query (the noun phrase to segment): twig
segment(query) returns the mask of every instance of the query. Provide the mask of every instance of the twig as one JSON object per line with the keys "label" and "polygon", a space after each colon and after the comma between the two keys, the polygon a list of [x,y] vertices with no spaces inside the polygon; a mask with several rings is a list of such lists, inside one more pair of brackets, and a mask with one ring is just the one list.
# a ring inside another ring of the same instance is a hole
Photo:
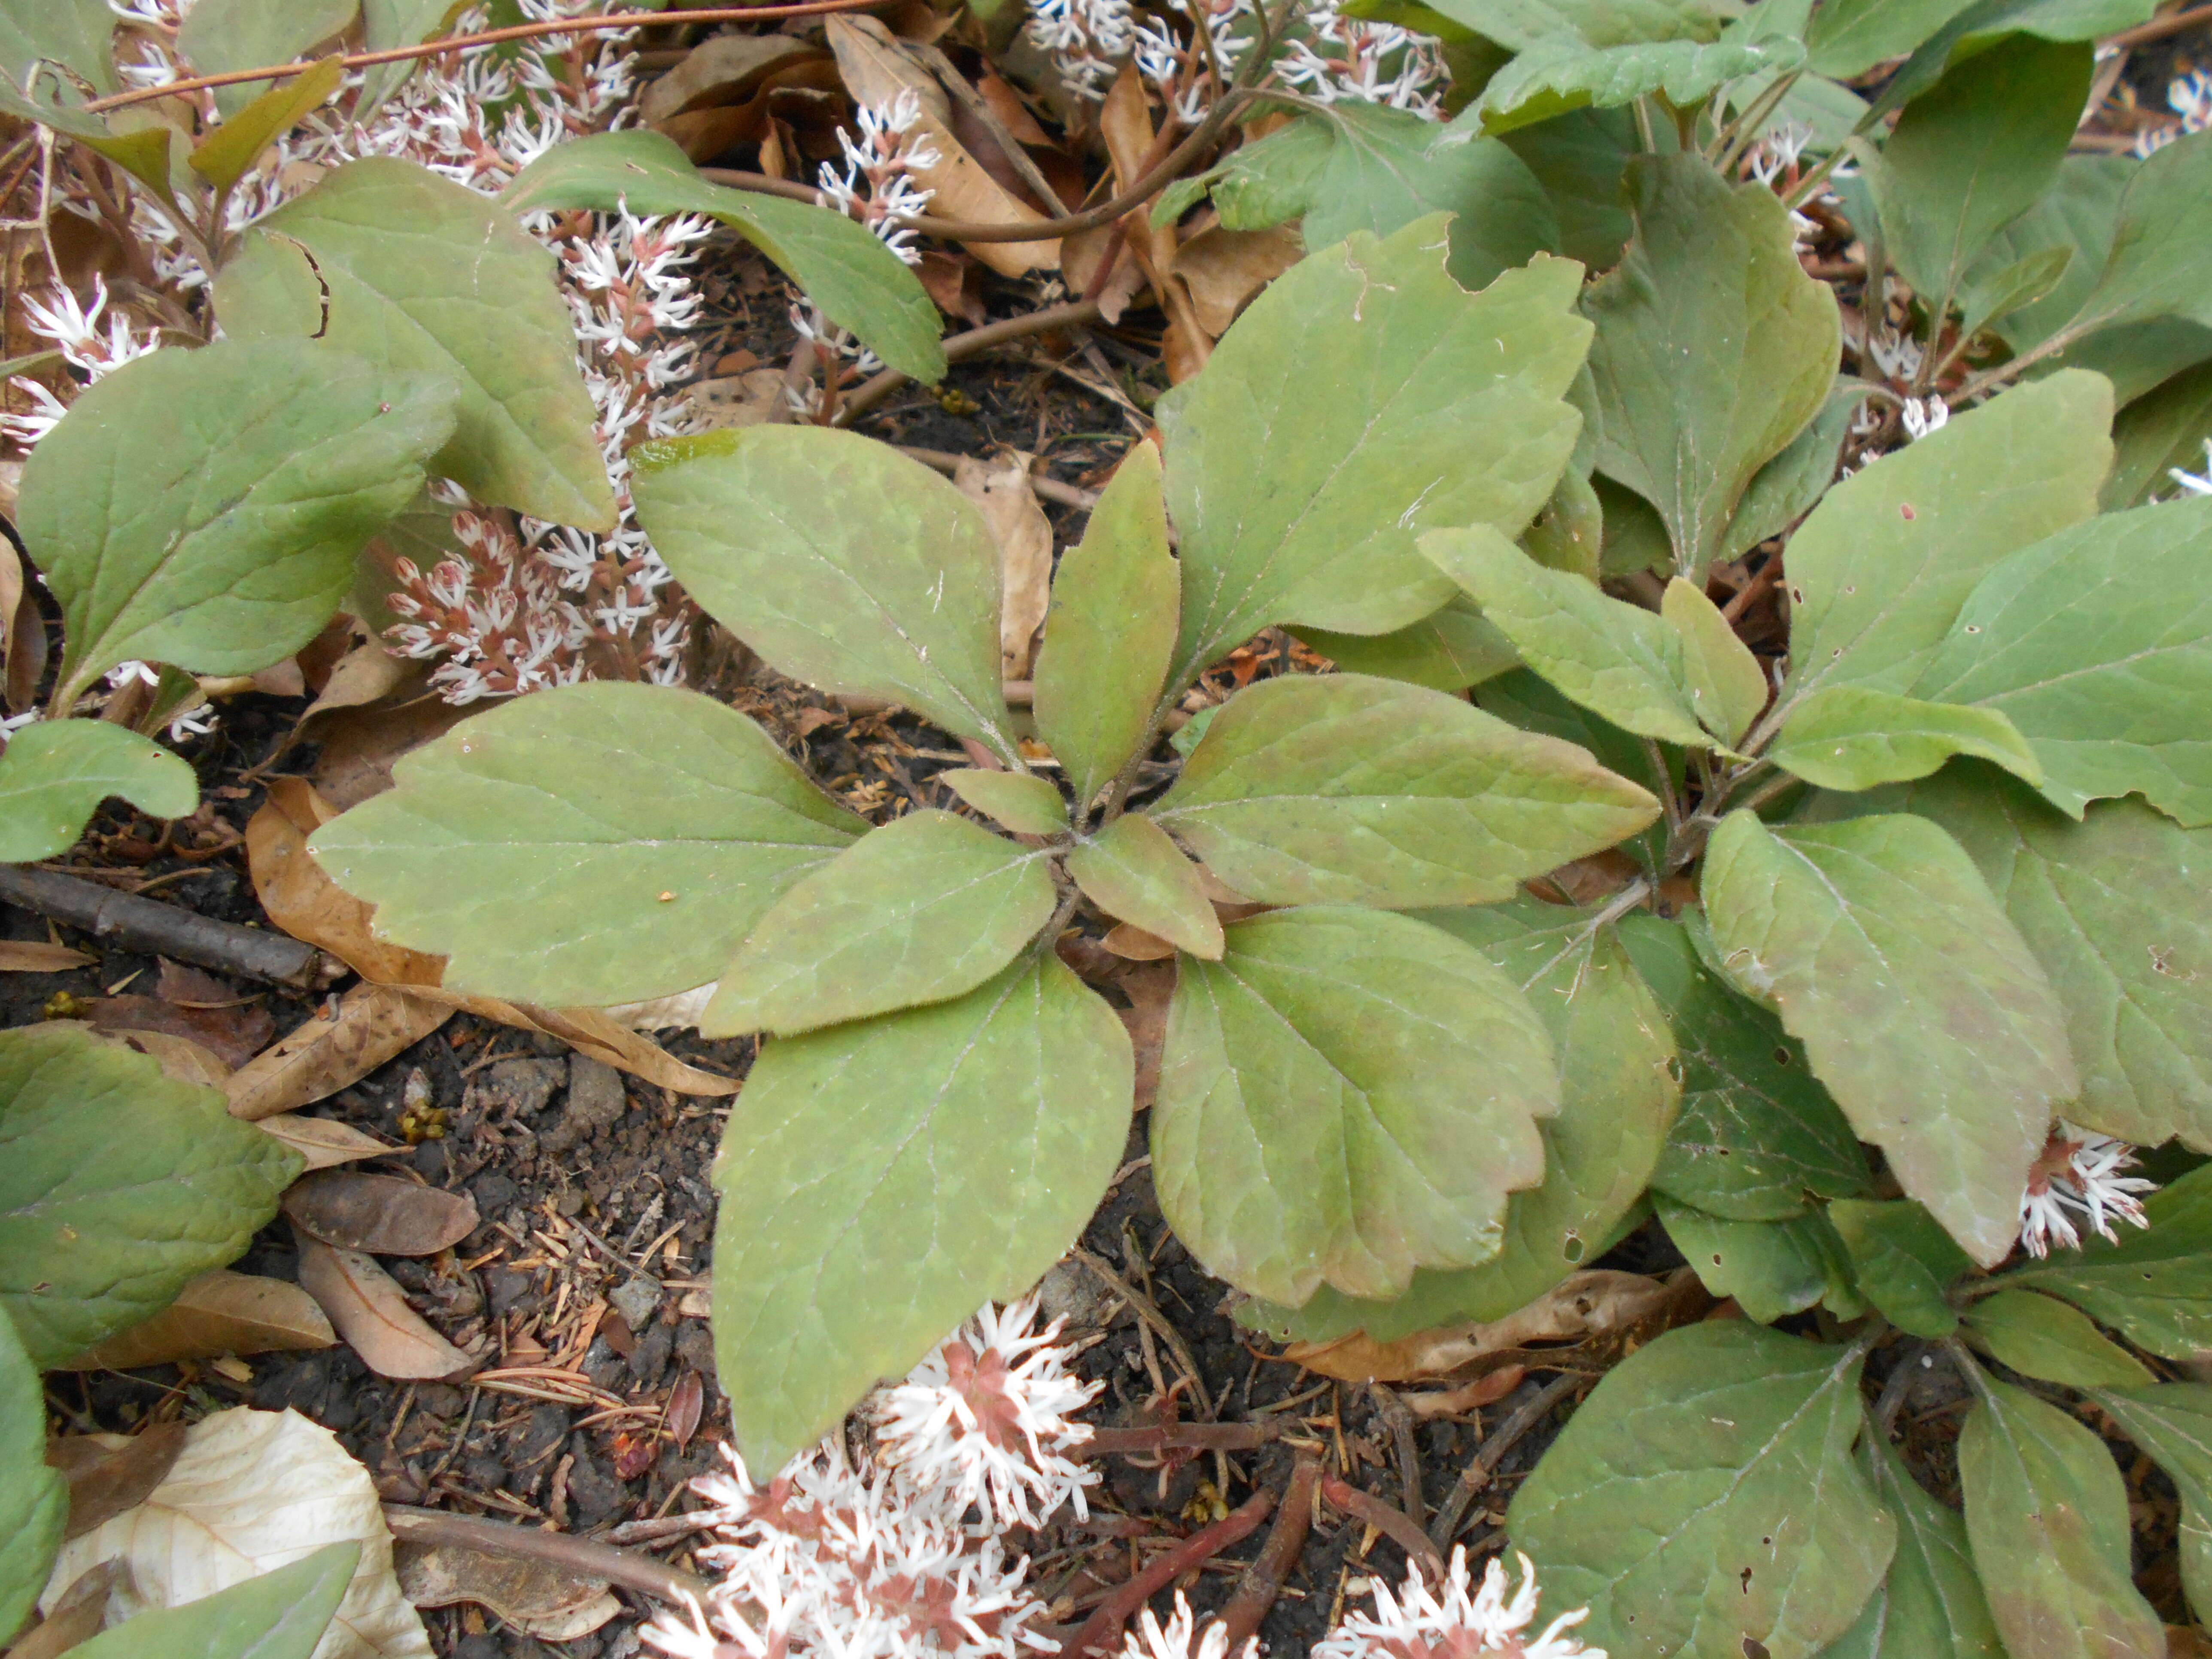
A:
{"label": "twig", "polygon": [[315,948],[277,933],[217,921],[173,906],[108,890],[80,878],[33,867],[0,866],[0,901],[78,927],[129,949],[172,957],[300,989],[315,989],[323,982],[324,957]]}
{"label": "twig", "polygon": [[2212,4],[2204,4],[2176,12],[2108,38],[2102,45],[2126,49],[2170,37],[2203,24],[2212,23]]}
{"label": "twig", "polygon": [[1437,1547],[1413,1517],[1402,1510],[1332,1475],[1323,1480],[1321,1490],[1324,1501],[1391,1538],[1407,1554],[1409,1559],[1419,1559],[1431,1563],[1439,1574],[1443,1564]]}
{"label": "twig", "polygon": [[631,1552],[573,1535],[405,1505],[386,1504],[383,1514],[395,1539],[428,1545],[452,1545],[509,1558],[544,1561],[582,1576],[599,1578],[678,1607],[704,1597],[710,1588],[703,1578]]}
{"label": "twig", "polygon": [[1125,1455],[1172,1449],[1241,1451],[1256,1449],[1280,1437],[1283,1431],[1271,1420],[1259,1422],[1170,1424],[1151,1427],[1102,1428],[1095,1431],[1091,1439],[1068,1449],[1072,1455],[1086,1458],[1117,1455]]}
{"label": "twig", "polygon": [[1368,1386],[1392,1435],[1400,1479],[1402,1504],[1417,1533],[1424,1523],[1425,1511],[1418,1449],[1413,1437],[1412,1414],[1395,1392],[1379,1382],[1370,1382]]}
{"label": "twig", "polygon": [[1431,1523],[1428,1535],[1439,1554],[1449,1548],[1474,1498],[1488,1486],[1498,1465],[1509,1450],[1534,1427],[1565,1397],[1587,1380],[1582,1372],[1565,1372],[1547,1383],[1538,1394],[1511,1413],[1485,1442],[1464,1470]]}
{"label": "twig", "polygon": [[[1029,476],[1029,482],[1036,495],[1086,513],[1095,508],[1100,492],[1085,489],[1033,471]],[[905,445],[896,445],[901,452],[942,472],[952,474],[960,460],[969,458],[953,453]]]}
{"label": "twig", "polygon": [[1273,1492],[1263,1489],[1227,1516],[1200,1529],[1173,1548],[1154,1558],[1142,1571],[1125,1583],[1097,1607],[1065,1650],[1080,1659],[1085,1655],[1109,1653],[1118,1643],[1126,1622],[1156,1594],[1188,1571],[1249,1535],[1267,1517],[1275,1502]]}
{"label": "twig", "polygon": [[712,1510],[620,1523],[607,1533],[604,1541],[613,1547],[664,1542],[695,1531],[708,1529],[717,1523],[717,1512]]}
{"label": "twig", "polygon": [[[957,362],[1006,342],[1066,326],[1078,325],[1097,320],[1101,312],[1097,301],[1076,301],[1042,309],[1036,312],[985,325],[944,341],[944,349],[948,362]],[[838,413],[837,425],[848,425],[910,378],[896,369],[886,368],[865,382],[845,398]]]}
{"label": "twig", "polygon": [[1874,1410],[1873,1418],[1883,1436],[1889,1434],[1915,1379],[1915,1373],[1925,1364],[1936,1345],[1923,1340],[1911,1345],[1892,1371]]}
{"label": "twig", "polygon": [[[1133,1288],[1099,1257],[1079,1245],[1070,1252],[1098,1277],[1169,1345],[1188,1379],[1204,1416],[1212,1419],[1216,1413],[1206,1391],[1200,1373],[1182,1338],[1146,1296]],[[1046,938],[1054,936],[1048,928]]]}
{"label": "twig", "polygon": [[1297,1458],[1284,1500],[1267,1540],[1218,1614],[1219,1625],[1226,1632],[1226,1649],[1232,1653],[1240,1650],[1257,1632],[1298,1562],[1311,1524],[1314,1492],[1322,1471],[1318,1459],[1303,1453]]}

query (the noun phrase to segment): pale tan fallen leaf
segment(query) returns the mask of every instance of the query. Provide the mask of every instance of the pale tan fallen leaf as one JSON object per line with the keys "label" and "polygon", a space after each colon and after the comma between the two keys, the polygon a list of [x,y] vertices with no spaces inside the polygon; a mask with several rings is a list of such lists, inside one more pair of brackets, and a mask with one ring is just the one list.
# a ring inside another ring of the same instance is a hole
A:
{"label": "pale tan fallen leaf", "polygon": [[402,1542],[395,1547],[395,1565],[402,1591],[416,1607],[441,1607],[466,1602],[481,1606],[541,1641],[568,1642],[598,1629],[621,1610],[605,1580],[579,1576],[550,1562],[490,1554],[450,1543],[431,1546]]}
{"label": "pale tan fallen leaf", "polygon": [[209,1050],[225,1068],[249,1060],[275,1034],[274,1018],[263,1006],[208,1008],[181,1006],[160,997],[133,994],[86,1000],[82,1006],[92,1030],[111,1036],[180,1036]]}
{"label": "pale tan fallen leaf", "polygon": [[1458,1415],[1501,1401],[1523,1381],[1527,1374],[1526,1365],[1511,1363],[1455,1389],[1408,1393],[1402,1398],[1416,1418],[1429,1419]]}
{"label": "pale tan fallen leaf", "polygon": [[378,1375],[402,1380],[447,1380],[472,1369],[476,1360],[446,1340],[407,1304],[403,1289],[370,1257],[357,1252],[336,1249],[310,1237],[300,1236],[299,1282],[320,1306],[337,1334]]}
{"label": "pale tan fallen leaf", "polygon": [[229,1353],[245,1354],[327,1347],[335,1345],[336,1334],[313,1298],[296,1285],[270,1278],[217,1269],[187,1284],[174,1303],[150,1319],[99,1344],[64,1366],[64,1370],[128,1369]]}
{"label": "pale tan fallen leaf", "polygon": [[1011,450],[990,464],[966,455],[957,458],[953,475],[954,485],[978,507],[1000,549],[1001,572],[1000,626],[1002,678],[1022,679],[1030,671],[1032,641],[1048,611],[1054,546],[1054,532],[1035,494],[1029,473],[1033,456]]}
{"label": "pale tan fallen leaf", "polygon": [[1668,1282],[1638,1274],[1595,1269],[1575,1273],[1552,1291],[1501,1321],[1445,1327],[1390,1342],[1377,1342],[1359,1333],[1329,1342],[1290,1344],[1279,1357],[1328,1377],[1346,1381],[1395,1381],[1447,1376],[1498,1355],[1515,1352],[1537,1341],[1562,1341],[1607,1334],[1665,1311],[1676,1292]]}
{"label": "pale tan fallen leaf", "polygon": [[716,34],[694,46],[683,60],[646,88],[638,105],[646,125],[659,128],[672,117],[696,110],[741,101],[767,76],[783,65],[818,55],[817,49],[791,35],[772,34]]}
{"label": "pale tan fallen leaf", "polygon": [[127,1030],[118,1033],[113,1040],[155,1059],[169,1079],[191,1085],[223,1088],[234,1070],[226,1060],[192,1039],[172,1033],[141,1030]]}
{"label": "pale tan fallen leaf", "polygon": [[362,1545],[359,1563],[331,1626],[314,1650],[313,1659],[428,1659],[432,1650],[420,1618],[401,1594],[392,1565],[391,1541],[373,1480],[328,1431],[289,1410],[276,1413],[240,1408],[215,1413],[188,1429],[185,1447],[164,1480],[143,1503],[64,1545],[52,1571],[41,1608],[56,1605],[84,1571],[110,1559],[122,1560],[145,1607],[169,1607],[194,1601],[301,1559],[331,1543],[353,1539]]}
{"label": "pale tan fallen leaf", "polygon": [[347,809],[392,787],[393,765],[407,754],[441,735],[476,710],[470,707],[452,705],[435,696],[426,696],[413,702],[334,708],[318,717],[317,737],[322,749],[313,775],[315,787],[340,810]]}
{"label": "pale tan fallen leaf", "polygon": [[130,1595],[127,1572],[120,1562],[105,1562],[86,1572],[61,1595],[54,1607],[40,1624],[19,1638],[7,1650],[7,1659],[53,1659],[98,1635],[105,1625],[109,1602],[119,1589]]}
{"label": "pale tan fallen leaf", "polygon": [[1176,949],[1169,941],[1129,923],[1119,923],[1104,935],[1101,942],[1106,951],[1126,960],[1146,963],[1166,960],[1173,957]]}
{"label": "pale tan fallen leaf", "polygon": [[66,1437],[48,1442],[46,1462],[63,1474],[68,1485],[69,1507],[64,1538],[75,1539],[143,1502],[163,1482],[185,1444],[186,1425],[173,1422],[150,1425],[135,1436],[106,1433]]}
{"label": "pale tan fallen leaf", "polygon": [[1181,244],[1168,267],[1187,286],[1199,325],[1215,339],[1223,335],[1247,304],[1272,281],[1304,257],[1303,245],[1296,233],[1285,227],[1258,232],[1232,231],[1216,224]]}
{"label": "pale tan fallen leaf", "polygon": [[1102,320],[1110,326],[1119,323],[1125,311],[1148,286],[1144,269],[1134,258],[1127,256],[1126,238],[1111,224],[1075,233],[1062,240],[1062,267],[1065,283],[1071,295],[1091,295],[1101,263],[1109,256],[1115,258],[1115,269],[1095,295]]}
{"label": "pale tan fallen leaf", "polygon": [[66,946],[46,942],[0,940],[0,972],[52,973],[66,971],[91,964],[96,958]]}
{"label": "pale tan fallen leaf", "polygon": [[645,1001],[611,1006],[602,1011],[608,1018],[636,1031],[649,1032],[670,1029],[695,1029],[719,987],[719,981],[684,992]]}
{"label": "pale tan fallen leaf", "polygon": [[284,1214],[300,1230],[334,1248],[389,1255],[428,1256],[456,1244],[475,1230],[478,1222],[477,1206],[470,1196],[425,1186],[397,1176],[335,1169],[302,1176],[286,1191],[280,1203]]}
{"label": "pale tan fallen leaf", "polygon": [[407,1150],[404,1146],[386,1143],[339,1121],[294,1111],[254,1120],[257,1127],[289,1146],[304,1158],[306,1172]]}
{"label": "pale tan fallen leaf", "polygon": [[363,981],[346,991],[332,1010],[321,1010],[230,1076],[223,1084],[233,1115],[253,1121],[287,1113],[342,1091],[444,1024],[455,1012],[450,1003],[383,984]]}
{"label": "pale tan fallen leaf", "polygon": [[701,380],[688,387],[684,394],[696,424],[702,429],[732,429],[768,423],[783,398],[784,373],[781,369],[761,368],[731,376]]}
{"label": "pale tan fallen leaf", "polygon": [[414,659],[395,657],[375,640],[359,644],[338,660],[315,700],[295,724],[295,732],[321,714],[344,708],[364,708],[382,702],[422,682],[422,665]]}
{"label": "pale tan fallen leaf", "polygon": [[[1170,268],[1178,246],[1174,226],[1152,227],[1150,210],[1156,196],[1123,216],[1127,246],[1170,319],[1162,354],[1172,383],[1180,384],[1203,368],[1214,339],[1200,324],[1186,284]],[[1126,191],[1141,180],[1154,158],[1155,134],[1143,79],[1134,63],[1125,65],[1099,110],[1100,130],[1114,167],[1117,191]]]}

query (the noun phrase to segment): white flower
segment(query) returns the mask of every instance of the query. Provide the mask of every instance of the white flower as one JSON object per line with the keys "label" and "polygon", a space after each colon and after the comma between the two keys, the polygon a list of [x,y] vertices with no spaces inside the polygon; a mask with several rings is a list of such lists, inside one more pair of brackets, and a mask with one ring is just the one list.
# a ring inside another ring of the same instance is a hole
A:
{"label": "white flower", "polygon": [[[2206,458],[2206,470],[2203,475],[2191,474],[2179,467],[2169,469],[2169,475],[2185,495],[2212,495],[2212,440],[2208,440],[2205,444]],[[17,380],[19,386],[26,383]]]}
{"label": "white flower", "polygon": [[1056,69],[1073,88],[1089,97],[1103,100],[1121,61],[1129,56],[1137,40],[1137,22],[1128,0],[1030,0],[1029,20],[1024,29],[1028,40],[1051,54]]}
{"label": "white flower", "polygon": [[1060,1324],[1032,1333],[1038,1306],[1033,1295],[998,1311],[989,1305],[912,1371],[904,1382],[872,1395],[867,1409],[878,1423],[879,1459],[905,1490],[939,1496],[957,1513],[975,1504],[1002,1528],[1019,1522],[1034,1528],[1066,1502],[1086,1516],[1085,1487],[1097,1481],[1096,1472],[1062,1455],[1092,1437],[1091,1426],[1070,1420],[1070,1414],[1088,1404],[1103,1385],[1082,1382],[1065,1373],[1069,1352],[1054,1345]]}
{"label": "white flower", "polygon": [[2033,1256],[2045,1257],[2054,1243],[2063,1248],[2079,1248],[2080,1237],[2069,1211],[2085,1218],[2094,1231],[2111,1243],[2119,1242],[2112,1224],[2114,1218],[2142,1229],[2151,1224],[2136,1194],[2157,1190],[2155,1182],[2120,1174],[2137,1162],[2129,1144],[2060,1121],[2055,1127],[2045,1151],[2031,1168],[2021,1204],[2021,1243]]}
{"label": "white flower", "polygon": [[1519,1588],[1508,1598],[1504,1566],[1495,1558],[1488,1563],[1480,1589],[1472,1591],[1465,1547],[1455,1547],[1440,1599],[1425,1583],[1419,1563],[1410,1564],[1402,1599],[1395,1599],[1381,1580],[1373,1581],[1374,1613],[1349,1613],[1342,1625],[1312,1649],[1311,1659],[1469,1659],[1482,1654],[1512,1656],[1514,1659],[1606,1659],[1605,1653],[1563,1633],[1587,1618],[1587,1607],[1560,1614],[1534,1639],[1522,1635],[1536,1616],[1539,1592],[1534,1567],[1525,1554],[1516,1554],[1522,1574]]}
{"label": "white flower", "polygon": [[2147,129],[2138,135],[2133,153],[2145,158],[2181,137],[2199,133],[2212,126],[2212,74],[2200,69],[2169,83],[2168,105],[2182,118],[2179,126]]}
{"label": "white flower", "polygon": [[[1139,1623],[1140,1632],[1131,1632],[1125,1637],[1124,1659],[1227,1659],[1229,1632],[1218,1620],[1209,1623],[1202,1638],[1193,1647],[1194,1619],[1183,1592],[1176,1591],[1175,1613],[1164,1628],[1149,1607],[1143,1611]],[[1237,1659],[1254,1659],[1258,1647],[1256,1638],[1248,1639]]]}
{"label": "white flower", "polygon": [[1923,361],[1919,345],[1908,337],[1899,335],[1884,326],[1868,331],[1863,353],[1887,379],[1901,381],[1917,373]]}
{"label": "white flower", "polygon": [[1407,110],[1431,120],[1441,118],[1443,91],[1449,78],[1437,40],[1391,25],[1340,17],[1332,0],[1304,13],[1311,40],[1294,40],[1275,71],[1283,83],[1301,88],[1323,103],[1348,99]]}
{"label": "white flower", "polygon": [[1903,425],[1910,438],[1916,441],[1946,425],[1951,410],[1942,397],[1932,394],[1925,398],[1911,398],[1905,400],[1901,412]]}
{"label": "white flower", "polygon": [[1759,184],[1770,187],[1796,165],[1806,145],[1811,142],[1814,131],[1808,123],[1790,122],[1770,130],[1753,145],[1745,158],[1748,169]]}

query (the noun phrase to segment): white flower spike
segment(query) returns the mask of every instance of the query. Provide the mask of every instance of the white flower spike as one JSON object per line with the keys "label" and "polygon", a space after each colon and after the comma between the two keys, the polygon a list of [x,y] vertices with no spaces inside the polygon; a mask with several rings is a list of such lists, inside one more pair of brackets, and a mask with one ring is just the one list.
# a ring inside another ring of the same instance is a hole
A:
{"label": "white flower spike", "polygon": [[2119,1173],[2136,1164],[2134,1149],[2122,1140],[2082,1129],[2062,1119],[2055,1127],[2045,1151],[2031,1169],[2021,1206],[2021,1243],[2033,1257],[2045,1257],[2053,1245],[2075,1249],[2081,1242],[2072,1215],[2086,1218],[2091,1229],[2109,1242],[2119,1242],[2112,1224],[2116,1218],[2140,1229],[2151,1224],[2137,1194],[2157,1190],[2155,1182]]}
{"label": "white flower spike", "polygon": [[1371,1614],[1353,1613],[1311,1651],[1310,1659],[1477,1659],[1477,1656],[1498,1656],[1517,1659],[1607,1659],[1606,1650],[1588,1647],[1565,1632],[1587,1618],[1587,1607],[1559,1615],[1535,1638],[1522,1634],[1536,1617],[1539,1592],[1535,1571],[1526,1554],[1516,1554],[1522,1576],[1519,1587],[1508,1596],[1505,1570],[1498,1559],[1489,1561],[1480,1589],[1473,1588],[1464,1546],[1455,1547],[1440,1597],[1428,1588],[1418,1563],[1410,1564],[1402,1598],[1395,1599],[1380,1579],[1373,1583],[1375,1609]]}

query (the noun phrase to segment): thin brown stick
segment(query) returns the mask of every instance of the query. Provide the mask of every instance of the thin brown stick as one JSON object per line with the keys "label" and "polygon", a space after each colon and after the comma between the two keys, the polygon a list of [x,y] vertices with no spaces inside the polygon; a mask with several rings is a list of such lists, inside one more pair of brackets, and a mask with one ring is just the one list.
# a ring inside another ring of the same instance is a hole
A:
{"label": "thin brown stick", "polygon": [[[1100,307],[1096,301],[1077,301],[1044,308],[1029,314],[985,325],[944,341],[947,362],[959,362],[996,345],[1061,327],[1078,325],[1098,319]],[[885,368],[857,388],[843,400],[837,424],[847,426],[910,378],[898,370]]]}
{"label": "thin brown stick", "polygon": [[600,1578],[679,1607],[706,1595],[709,1587],[704,1579],[632,1552],[568,1534],[406,1505],[386,1504],[383,1514],[395,1539],[429,1545],[448,1544],[510,1558],[544,1561],[584,1577]]}
{"label": "thin brown stick", "polygon": [[1224,1518],[1199,1530],[1174,1548],[1155,1557],[1146,1567],[1121,1586],[1096,1608],[1066,1650],[1079,1659],[1088,1654],[1107,1654],[1117,1645],[1126,1624],[1153,1595],[1188,1571],[1249,1535],[1267,1517],[1275,1502],[1273,1492],[1263,1489]]}
{"label": "thin brown stick", "polygon": [[1283,1503],[1269,1534],[1258,1556],[1246,1570],[1218,1618],[1227,1633],[1226,1646],[1231,1654],[1239,1650],[1257,1632],[1298,1562],[1310,1525],[1315,1490],[1322,1473],[1319,1460],[1303,1453],[1297,1456]]}
{"label": "thin brown stick", "polygon": [[2126,49],[2167,38],[2203,24],[2212,23],[2212,4],[2203,4],[2154,19],[2145,24],[2108,38],[2102,45]]}
{"label": "thin brown stick", "polygon": [[1216,1415],[1213,1405],[1204,1387],[1199,1369],[1183,1339],[1147,1296],[1130,1285],[1100,1257],[1079,1245],[1070,1253],[1123,1301],[1170,1346],[1190,1384],[1202,1413],[1210,1419]]}
{"label": "thin brown stick", "polygon": [[1283,1431],[1273,1420],[1258,1422],[1171,1424],[1152,1427],[1103,1428],[1096,1430],[1090,1440],[1069,1449],[1073,1455],[1085,1457],[1151,1453],[1171,1449],[1240,1451],[1255,1449],[1280,1437]]}
{"label": "thin brown stick", "polygon": [[1587,1379],[1582,1372],[1563,1372],[1513,1413],[1486,1440],[1464,1470],[1433,1520],[1428,1535],[1438,1553],[1448,1550],[1473,1499],[1489,1485],[1497,1467],[1509,1450],[1530,1431],[1560,1402]]}
{"label": "thin brown stick", "polygon": [[1380,1382],[1370,1382],[1368,1389],[1379,1405],[1381,1413],[1392,1435],[1400,1480],[1404,1511],[1411,1516],[1417,1532],[1424,1522],[1425,1512],[1418,1449],[1414,1439],[1412,1413],[1395,1393]]}
{"label": "thin brown stick", "polygon": [[1412,1559],[1427,1561],[1440,1573],[1443,1562],[1437,1547],[1412,1516],[1400,1509],[1332,1475],[1324,1480],[1320,1489],[1324,1501],[1389,1537]]}
{"label": "thin brown stick", "polygon": [[301,989],[315,989],[322,981],[324,959],[318,950],[274,931],[244,927],[151,900],[115,891],[61,872],[27,866],[0,866],[0,901],[85,930],[123,946]]}

